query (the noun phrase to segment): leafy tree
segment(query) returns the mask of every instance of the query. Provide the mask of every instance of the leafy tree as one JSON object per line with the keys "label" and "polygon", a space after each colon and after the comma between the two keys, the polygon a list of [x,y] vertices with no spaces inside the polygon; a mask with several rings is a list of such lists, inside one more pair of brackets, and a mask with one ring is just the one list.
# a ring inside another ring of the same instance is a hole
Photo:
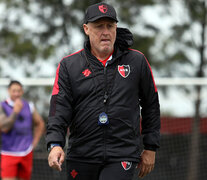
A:
{"label": "leafy tree", "polygon": [[[199,55],[199,60],[197,65],[197,69],[195,73],[195,76],[200,78],[205,76],[204,68],[206,67],[207,61],[206,56],[205,58],[206,47],[205,47],[207,42],[206,38],[207,28],[207,4],[205,0],[201,0],[197,1],[193,0],[189,0],[191,1],[185,3],[189,6],[187,6],[189,10],[189,15],[191,18],[191,28],[194,24],[198,24],[201,30],[201,33],[199,34],[200,38],[200,42],[198,43],[192,43],[186,42],[190,47],[195,49]],[[195,89],[197,96],[196,100],[195,101],[195,117],[192,126],[191,150],[190,156],[189,173],[188,180],[198,179],[198,170],[199,170],[198,166],[199,158],[198,160],[199,154],[200,124],[200,117],[201,97],[201,93],[202,87],[200,86],[196,86]]]}
{"label": "leafy tree", "polygon": [[[207,39],[206,41],[207,25],[207,5],[205,0],[186,0],[181,2],[181,3],[185,17],[183,21],[173,25],[172,28],[172,32],[170,37],[165,39],[160,49],[163,55],[163,60],[161,60],[168,71],[166,75],[174,77],[174,76],[185,77],[197,77],[201,78],[207,75],[204,71],[206,67],[207,62],[206,57],[206,47]],[[198,179],[198,161],[199,154],[200,120],[201,113],[200,110],[202,101],[201,100],[201,94],[202,86],[196,86],[194,90],[197,96],[194,103],[195,111],[194,119],[192,123],[192,130],[190,151],[189,164],[189,171],[188,180]],[[185,88],[186,92],[190,90]],[[199,31],[194,30],[199,28]],[[165,58],[168,61],[164,61]],[[191,71],[187,71],[188,68]]]}

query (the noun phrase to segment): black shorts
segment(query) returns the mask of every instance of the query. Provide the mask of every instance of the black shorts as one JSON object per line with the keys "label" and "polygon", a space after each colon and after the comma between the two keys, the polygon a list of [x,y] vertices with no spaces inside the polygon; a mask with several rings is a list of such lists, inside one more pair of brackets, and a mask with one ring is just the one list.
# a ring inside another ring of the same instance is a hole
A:
{"label": "black shorts", "polygon": [[67,174],[67,180],[132,180],[137,163],[127,162],[117,162],[101,164],[85,163],[81,162],[67,161],[67,170],[66,168]]}

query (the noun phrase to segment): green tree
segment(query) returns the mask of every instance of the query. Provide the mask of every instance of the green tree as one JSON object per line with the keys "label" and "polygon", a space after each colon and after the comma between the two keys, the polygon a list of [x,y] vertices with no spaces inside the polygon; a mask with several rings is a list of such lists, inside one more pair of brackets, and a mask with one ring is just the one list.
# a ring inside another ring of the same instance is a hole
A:
{"label": "green tree", "polygon": [[[207,4],[205,0],[201,0],[197,1],[193,0],[189,0],[191,1],[186,2],[188,10],[189,10],[189,16],[191,17],[191,21],[192,21],[190,25],[193,26],[194,24],[198,24],[201,30],[201,33],[199,34],[200,38],[200,42],[191,44],[192,43],[188,43],[189,46],[192,47],[198,52],[199,56],[198,64],[195,76],[200,78],[205,76],[204,68],[206,67],[207,61],[207,60],[205,56],[206,48],[207,39],[206,41],[207,19]],[[189,171],[188,180],[191,180],[198,179],[199,169],[199,158],[198,160],[199,154],[200,124],[200,117],[201,97],[201,93],[202,87],[200,86],[195,86],[195,91],[197,95],[195,102],[195,116],[192,125],[192,130],[191,145],[190,150],[191,148],[190,156]]]}
{"label": "green tree", "polygon": [[[71,39],[75,35],[71,33],[73,29],[77,29],[77,31],[83,32],[82,27],[83,19],[85,10],[89,5],[100,2],[102,0],[94,0],[86,1],[78,0],[74,1],[62,0],[21,0],[17,1],[7,0],[1,0],[0,3],[4,8],[4,15],[0,19],[0,36],[1,40],[0,45],[2,47],[0,51],[0,57],[11,63],[8,64],[15,66],[20,62],[26,62],[32,65],[39,59],[42,61],[46,61],[52,58],[59,49],[58,53],[62,52],[61,57],[72,52],[77,46],[71,43]],[[133,27],[137,22],[137,18],[141,20],[140,13],[142,8],[146,6],[151,6],[156,4],[154,0],[140,1],[136,0],[130,1],[118,0],[114,0],[109,2],[117,7],[120,23],[124,24],[128,27]],[[134,47],[142,51],[149,59],[153,59],[149,51],[154,42],[154,37],[158,31],[158,28],[148,24],[143,24],[145,29],[149,29],[154,32],[153,36],[144,35],[139,34],[139,31],[134,31],[135,36]],[[26,73],[25,76],[34,76],[34,73],[29,71],[27,67],[26,68],[22,67]],[[55,65],[59,62],[56,58]]]}
{"label": "green tree", "polygon": [[[183,21],[179,23],[172,26],[172,33],[170,37],[165,39],[162,44],[160,50],[163,55],[163,60],[161,60],[166,68],[167,76],[192,77],[196,77],[201,78],[206,76],[204,70],[206,67],[207,61],[205,52],[207,51],[206,46],[207,41],[206,37],[207,29],[207,5],[205,0],[186,0],[181,2],[184,17],[185,17]],[[194,114],[194,118],[192,124],[191,144],[190,146],[188,180],[193,180],[198,179],[199,161],[199,150],[200,128],[200,120],[201,114],[200,110],[202,101],[201,100],[201,93],[202,87],[199,85],[195,87],[194,91],[197,95],[194,104],[195,113]],[[190,71],[186,70],[190,67]],[[200,29],[198,31],[194,29]],[[164,61],[165,58],[168,61]]]}

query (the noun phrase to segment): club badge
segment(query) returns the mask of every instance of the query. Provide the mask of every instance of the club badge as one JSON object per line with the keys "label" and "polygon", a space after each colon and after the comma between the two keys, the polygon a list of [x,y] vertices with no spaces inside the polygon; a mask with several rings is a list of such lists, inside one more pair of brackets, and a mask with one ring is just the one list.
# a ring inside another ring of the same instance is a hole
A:
{"label": "club badge", "polygon": [[121,76],[125,78],[129,76],[130,72],[130,66],[128,65],[118,65],[118,71]]}
{"label": "club badge", "polygon": [[105,5],[101,5],[100,4],[99,9],[102,13],[106,13],[108,11],[108,7]]}
{"label": "club badge", "polygon": [[132,162],[124,161],[122,161],[121,164],[124,169],[125,170],[129,170],[131,168]]}

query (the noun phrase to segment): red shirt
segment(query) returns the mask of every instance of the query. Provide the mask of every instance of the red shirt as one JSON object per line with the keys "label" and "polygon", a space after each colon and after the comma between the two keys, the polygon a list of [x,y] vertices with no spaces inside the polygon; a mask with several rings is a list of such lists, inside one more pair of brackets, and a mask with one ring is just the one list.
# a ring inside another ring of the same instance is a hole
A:
{"label": "red shirt", "polygon": [[106,64],[106,63],[110,58],[110,61],[113,53],[113,52],[104,60],[97,59],[103,64],[104,68]]}

